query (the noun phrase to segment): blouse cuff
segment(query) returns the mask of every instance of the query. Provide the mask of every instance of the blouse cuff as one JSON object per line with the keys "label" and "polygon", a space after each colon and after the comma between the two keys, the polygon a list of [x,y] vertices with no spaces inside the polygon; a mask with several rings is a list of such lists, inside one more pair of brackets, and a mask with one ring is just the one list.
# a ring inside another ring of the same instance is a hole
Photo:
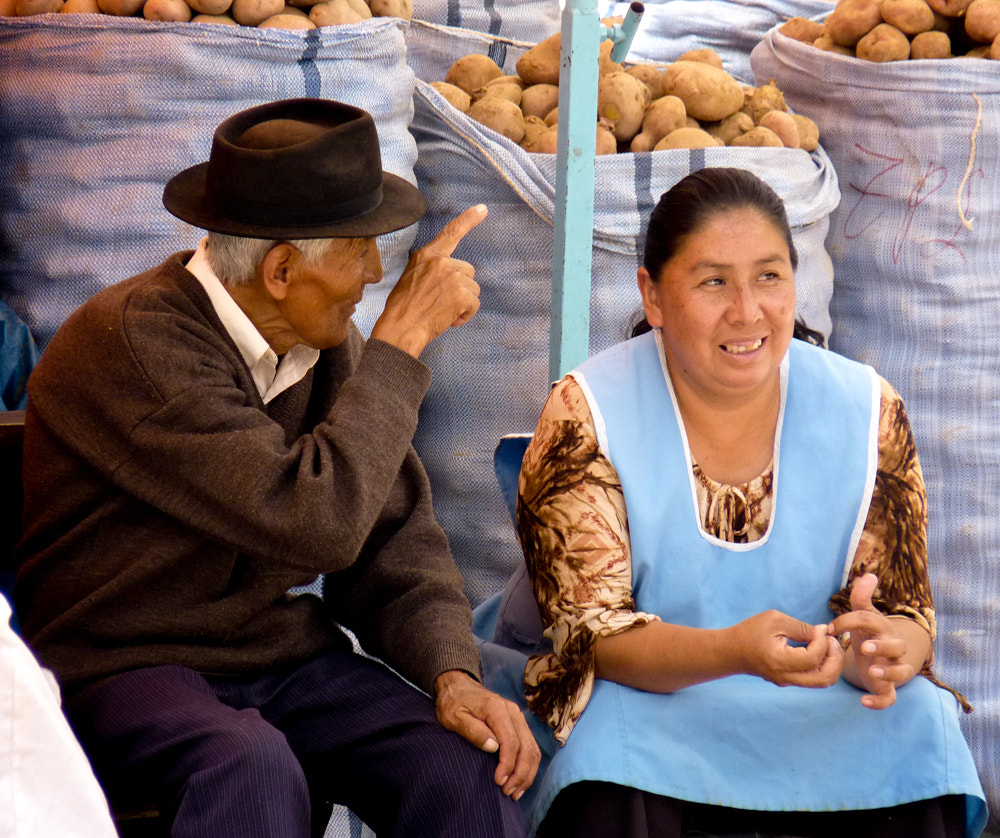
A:
{"label": "blouse cuff", "polygon": [[532,656],[525,667],[523,679],[527,704],[534,713],[553,729],[555,738],[562,746],[585,709],[593,690],[596,663],[594,649],[597,638],[616,635],[635,626],[643,625],[660,620],[656,615],[642,612],[604,611],[566,632],[560,632],[558,626],[548,629],[545,634],[552,636],[555,653]]}

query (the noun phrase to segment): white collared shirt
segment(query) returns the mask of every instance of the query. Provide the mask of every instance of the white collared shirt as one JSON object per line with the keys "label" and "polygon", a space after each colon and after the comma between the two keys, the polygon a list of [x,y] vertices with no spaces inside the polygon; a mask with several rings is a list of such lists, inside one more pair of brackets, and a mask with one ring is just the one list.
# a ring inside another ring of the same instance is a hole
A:
{"label": "white collared shirt", "polygon": [[250,370],[252,377],[265,404],[302,379],[318,360],[320,351],[304,344],[295,344],[280,360],[249,318],[238,305],[215,274],[207,258],[207,236],[201,240],[196,251],[186,265],[186,269],[196,277],[208,295],[217,315],[236,345]]}

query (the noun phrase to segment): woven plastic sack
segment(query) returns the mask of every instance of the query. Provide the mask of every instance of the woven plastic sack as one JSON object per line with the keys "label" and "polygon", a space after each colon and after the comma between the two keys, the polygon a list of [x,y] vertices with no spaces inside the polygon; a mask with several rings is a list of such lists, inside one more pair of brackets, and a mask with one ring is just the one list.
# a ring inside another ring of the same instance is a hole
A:
{"label": "woven plastic sack", "polygon": [[[481,291],[481,308],[472,321],[437,338],[423,355],[435,375],[423,409],[415,442],[431,477],[436,512],[448,535],[474,605],[500,590],[522,557],[494,476],[493,451],[502,434],[533,431],[549,387],[548,368],[556,156],[531,154],[452,107],[426,82],[441,77],[453,59],[475,51],[506,54],[504,69],[511,73],[521,48],[515,44],[415,24],[407,35],[410,62],[421,67],[416,88],[413,130],[420,152],[414,171],[430,206],[417,234],[419,244],[460,211],[480,201],[488,205],[491,215],[464,239],[456,255],[475,264]],[[836,175],[821,148],[811,155],[799,150],[718,148],[599,156],[596,161],[596,190],[593,243],[590,350],[596,352],[627,337],[631,321],[641,306],[636,283],[642,239],[650,212],[662,193],[690,171],[712,164],[749,168],[770,183],[786,201],[800,259],[797,281],[800,313],[812,327],[827,333],[833,270],[824,247],[829,213],[840,199]],[[435,74],[427,55],[441,63]]]}
{"label": "woven plastic sack", "polygon": [[560,30],[560,3],[556,0],[417,0],[414,4],[414,17],[420,21],[470,31],[481,32],[500,37],[536,42]]}
{"label": "woven plastic sack", "polygon": [[817,122],[824,145],[837,169],[844,195],[841,206],[831,215],[828,247],[834,262],[836,282],[831,308],[834,325],[831,346],[844,354],[870,363],[902,393],[914,431],[928,494],[928,552],[938,617],[937,671],[945,680],[965,693],[977,710],[962,721],[993,811],[992,828],[1000,827],[1000,526],[1000,412],[1000,359],[995,336],[1000,314],[1000,229],[996,222],[1000,208],[1000,74],[992,62],[975,59],[926,60],[878,64],[817,50],[773,31],[751,54],[757,78],[775,78],[789,105]]}
{"label": "woven plastic sack", "polygon": [[[176,172],[207,159],[215,126],[236,111],[273,100],[310,96],[342,100],[371,111],[378,127],[384,168],[412,181],[416,147],[408,131],[412,110],[413,73],[406,64],[401,22],[379,17],[360,24],[325,27],[304,32],[188,23],[168,24],[106,15],[52,15],[0,19],[0,252],[0,295],[29,325],[41,349],[70,312],[100,288],[154,266],[172,252],[196,246],[201,232],[169,215],[160,202],[164,184]],[[388,285],[402,271],[416,227],[386,237],[381,243]]]}
{"label": "woven plastic sack", "polygon": [[[832,9],[831,0],[645,0],[645,10],[628,55],[628,61],[657,63],[672,62],[689,50],[711,48],[719,55],[727,72],[742,81],[751,82],[750,53],[772,27],[794,16],[822,20]],[[608,14],[624,16],[629,7],[628,1],[611,4]]]}

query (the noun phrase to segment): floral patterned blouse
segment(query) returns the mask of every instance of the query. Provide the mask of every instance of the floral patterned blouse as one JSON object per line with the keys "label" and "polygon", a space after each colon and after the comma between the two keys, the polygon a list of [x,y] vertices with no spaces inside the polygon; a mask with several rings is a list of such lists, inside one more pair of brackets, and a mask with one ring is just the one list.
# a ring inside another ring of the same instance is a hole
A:
{"label": "floral patterned blouse", "polygon": [[[569,375],[553,387],[524,458],[519,485],[518,528],[532,584],[553,653],[530,658],[523,679],[529,707],[553,728],[556,739],[563,744],[589,701],[595,677],[595,639],[660,619],[655,615],[636,611],[632,597],[627,514],[619,476],[598,445],[590,409],[577,382]],[[849,591],[854,579],[870,571],[880,578],[873,602],[882,613],[912,617],[935,638],[934,608],[927,567],[925,488],[912,434],[901,397],[882,379],[876,483],[866,523],[845,588],[830,598],[830,608],[838,615],[850,610]],[[773,467],[747,484],[732,487],[715,482],[693,465],[704,529],[721,539],[739,544],[758,540],[767,529],[772,509]],[[972,710],[965,698],[941,684],[955,694],[967,713]],[[921,673],[935,681],[928,660]]]}

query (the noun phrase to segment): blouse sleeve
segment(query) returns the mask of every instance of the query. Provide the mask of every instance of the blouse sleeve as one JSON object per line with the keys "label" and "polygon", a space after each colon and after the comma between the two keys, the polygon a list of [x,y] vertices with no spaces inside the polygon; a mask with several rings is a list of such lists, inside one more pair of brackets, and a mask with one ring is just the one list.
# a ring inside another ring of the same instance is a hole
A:
{"label": "blouse sleeve", "polygon": [[[830,607],[838,616],[850,610],[850,590],[855,580],[866,573],[873,573],[880,579],[873,598],[873,605],[883,614],[907,616],[928,630],[933,642],[936,636],[935,612],[928,571],[926,533],[927,529],[926,492],[915,443],[902,399],[892,386],[882,378],[877,470],[874,490],[863,533],[853,560],[845,587],[831,598]],[[933,653],[920,673],[956,696],[967,713],[973,709],[964,697],[936,679],[931,668]]]}
{"label": "blouse sleeve", "polygon": [[624,498],[618,474],[598,446],[593,421],[579,385],[567,376],[551,392],[523,461],[518,497],[518,529],[533,588],[554,652],[530,658],[523,679],[529,707],[553,728],[557,740],[563,745],[591,696],[595,672],[594,640],[658,619],[655,615],[635,611],[631,588],[631,565]]}

